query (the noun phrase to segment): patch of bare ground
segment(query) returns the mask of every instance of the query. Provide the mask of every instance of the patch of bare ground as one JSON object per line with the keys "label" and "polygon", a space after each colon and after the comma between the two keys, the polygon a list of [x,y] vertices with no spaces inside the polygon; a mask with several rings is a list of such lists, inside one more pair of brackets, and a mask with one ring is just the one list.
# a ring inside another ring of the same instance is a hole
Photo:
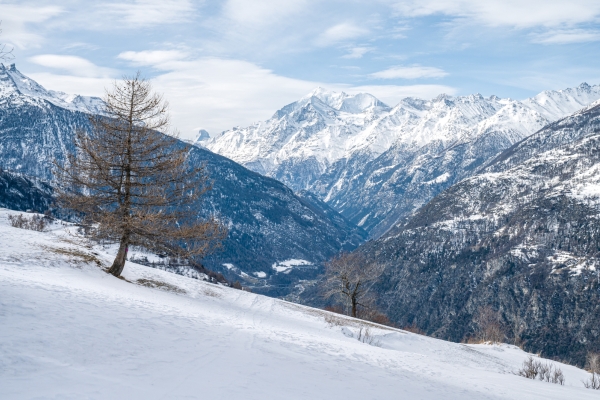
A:
{"label": "patch of bare ground", "polygon": [[203,289],[201,292],[203,295],[216,298],[221,298],[222,296],[221,294],[214,291],[210,289]]}
{"label": "patch of bare ground", "polygon": [[186,291],[171,284],[164,282],[154,280],[150,279],[138,279],[135,283],[142,286],[164,290],[176,293],[185,294]]}
{"label": "patch of bare ground", "polygon": [[373,322],[359,319],[329,311],[313,308],[292,303],[284,302],[282,306],[310,315],[322,318],[331,326],[343,326],[359,328],[366,328],[368,327],[397,332],[404,333],[402,330]]}
{"label": "patch of bare ground", "polygon": [[83,263],[88,264],[96,264],[98,267],[103,268],[105,267],[102,261],[98,258],[96,254],[73,248],[63,247],[41,246],[43,250],[59,255],[66,256],[71,264],[78,266]]}

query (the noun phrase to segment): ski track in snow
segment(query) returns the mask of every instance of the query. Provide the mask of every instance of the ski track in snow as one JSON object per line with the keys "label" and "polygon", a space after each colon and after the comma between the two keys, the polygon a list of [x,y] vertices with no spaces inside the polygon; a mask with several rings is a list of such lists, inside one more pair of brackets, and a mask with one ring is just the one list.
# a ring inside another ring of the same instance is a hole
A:
{"label": "ski track in snow", "polygon": [[[0,209],[0,399],[233,399],[575,399],[597,398],[597,392],[585,389],[581,382],[589,374],[572,366],[560,365],[566,377],[566,386],[530,380],[514,375],[527,354],[512,345],[466,345],[447,342],[398,330],[374,326],[370,328],[381,347],[372,346],[345,335],[342,330],[356,334],[362,322],[337,315],[344,327],[325,322],[327,312],[192,279],[128,262],[123,275],[129,282],[112,277],[95,265],[70,261],[66,256],[49,252],[47,246],[98,252],[104,264],[109,264],[110,256],[97,248],[91,249],[61,242],[66,235],[61,225],[54,225],[50,232],[39,233],[10,227],[6,217],[12,212]],[[132,284],[140,278],[167,283],[185,291],[177,293]]]}

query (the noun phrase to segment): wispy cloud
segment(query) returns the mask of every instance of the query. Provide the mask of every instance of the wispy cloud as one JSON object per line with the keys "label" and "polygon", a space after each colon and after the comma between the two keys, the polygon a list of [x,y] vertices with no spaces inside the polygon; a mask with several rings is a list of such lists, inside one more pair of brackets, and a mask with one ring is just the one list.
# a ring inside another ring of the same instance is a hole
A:
{"label": "wispy cloud", "polygon": [[415,66],[395,66],[384,70],[370,74],[369,77],[376,79],[407,79],[430,78],[441,78],[446,76],[449,74],[441,69],[435,67]]}
{"label": "wispy cloud", "polygon": [[128,51],[120,53],[117,58],[131,62],[137,65],[158,67],[163,66],[168,66],[170,61],[178,61],[187,58],[188,54],[185,52],[177,50],[154,50],[152,51]]}
{"label": "wispy cloud", "polygon": [[317,37],[316,43],[320,46],[330,46],[350,39],[354,39],[368,34],[369,30],[348,22],[344,22],[331,27]]}
{"label": "wispy cloud", "polygon": [[600,41],[600,30],[569,29],[571,30],[552,30],[541,34],[533,35],[533,42],[544,44],[567,44]]}
{"label": "wispy cloud", "polygon": [[263,27],[274,23],[281,23],[283,18],[300,13],[304,9],[313,1],[309,0],[288,0],[284,1],[276,0],[227,0],[223,7],[223,16],[229,20],[244,24],[258,24]]}
{"label": "wispy cloud", "polygon": [[235,125],[248,125],[258,120],[269,118],[276,109],[295,100],[319,85],[319,83],[280,76],[272,71],[246,61],[213,57],[187,58],[185,53],[169,51],[129,51],[120,54],[118,58],[129,61],[137,67],[149,67],[162,72],[153,78],[155,88],[169,99],[174,126],[179,129],[184,137],[193,137],[201,127],[214,134]]}
{"label": "wispy cloud", "polygon": [[151,26],[162,24],[172,24],[179,23],[191,20],[194,12],[194,6],[190,0],[136,0],[132,1],[126,1],[98,4],[96,13],[101,14],[107,14],[121,21],[122,23],[121,28],[135,28]]}
{"label": "wispy cloud", "polygon": [[5,3],[0,5],[0,17],[2,21],[3,36],[2,40],[18,48],[24,49],[32,47],[39,47],[43,43],[45,39],[43,35],[33,32],[27,25],[34,24],[40,24],[63,13],[63,8],[56,6],[39,6]]}
{"label": "wispy cloud", "polygon": [[371,47],[357,46],[358,47],[353,47],[349,48],[349,52],[345,55],[341,57],[343,58],[352,59],[357,59],[361,58],[367,53],[373,50],[373,48]]}
{"label": "wispy cloud", "polygon": [[439,14],[469,18],[490,26],[511,26],[519,28],[527,28],[543,26],[552,27],[597,21],[600,11],[600,3],[596,0],[529,0],[525,1],[507,0],[405,0],[391,2],[399,14],[410,17],[415,17]]}
{"label": "wispy cloud", "polygon": [[425,85],[369,85],[346,87],[344,91],[351,94],[360,93],[370,93],[387,104],[392,106],[397,104],[402,99],[408,97],[413,97],[425,99],[431,99],[436,97],[441,94],[454,95],[458,93],[458,89],[454,87],[445,85],[423,84]]}
{"label": "wispy cloud", "polygon": [[105,94],[105,89],[110,88],[114,82],[114,79],[107,77],[85,77],[62,73],[40,72],[36,73],[29,73],[28,76],[44,86],[46,88],[52,90],[56,90],[71,94],[77,94],[87,96],[94,96],[101,97]]}
{"label": "wispy cloud", "polygon": [[68,72],[69,74],[80,77],[99,78],[113,77],[117,75],[117,71],[111,68],[102,67],[98,66],[86,59],[78,56],[49,54],[44,54],[35,56],[29,58],[29,61],[35,64]]}

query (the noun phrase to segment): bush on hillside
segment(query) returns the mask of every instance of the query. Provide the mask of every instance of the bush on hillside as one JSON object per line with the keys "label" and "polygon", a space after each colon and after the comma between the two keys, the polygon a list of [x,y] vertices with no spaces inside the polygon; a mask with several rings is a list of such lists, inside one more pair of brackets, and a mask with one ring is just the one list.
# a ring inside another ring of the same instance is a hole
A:
{"label": "bush on hillside", "polygon": [[45,230],[49,222],[49,220],[36,214],[33,215],[29,218],[22,214],[17,215],[9,215],[8,218],[10,223],[12,227],[23,229],[27,229],[41,232]]}

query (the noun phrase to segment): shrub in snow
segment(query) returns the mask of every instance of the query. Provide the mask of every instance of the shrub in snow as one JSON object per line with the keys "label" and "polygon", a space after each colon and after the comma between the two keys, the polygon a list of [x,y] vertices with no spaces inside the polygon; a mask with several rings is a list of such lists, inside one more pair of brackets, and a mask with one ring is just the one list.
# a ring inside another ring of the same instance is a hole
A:
{"label": "shrub in snow", "polygon": [[375,309],[372,308],[365,311],[361,311],[359,314],[359,318],[379,324],[383,325],[392,326],[392,325],[388,317],[384,314]]}
{"label": "shrub in snow", "polygon": [[499,312],[495,311],[492,307],[488,305],[480,309],[478,314],[474,320],[479,329],[477,333],[477,339],[481,342],[485,342],[498,343],[502,342],[505,336],[503,327],[501,323],[501,317]]}
{"label": "shrub in snow", "polygon": [[38,215],[32,215],[29,219],[22,214],[17,215],[9,215],[8,218],[10,223],[12,227],[37,231],[44,231],[44,230],[48,224],[48,220],[45,218]]}
{"label": "shrub in snow", "polygon": [[529,379],[538,379],[542,381],[564,385],[565,379],[561,369],[550,363],[545,363],[534,360],[531,356],[523,362],[522,368],[515,373]]}
{"label": "shrub in snow", "polygon": [[588,353],[586,363],[587,369],[591,372],[591,376],[587,381],[583,381],[584,386],[589,389],[600,390],[600,354],[596,353]]}
{"label": "shrub in snow", "polygon": [[600,375],[594,372],[592,372],[591,376],[587,381],[583,381],[584,386],[587,388],[596,390],[600,390]]}
{"label": "shrub in snow", "polygon": [[380,346],[380,342],[372,335],[369,328],[365,328],[361,327],[359,331],[357,336],[357,340],[364,343],[375,346]]}
{"label": "shrub in snow", "polygon": [[230,287],[241,290],[242,288],[242,286],[240,282],[238,281],[233,282],[235,283],[230,283]]}

